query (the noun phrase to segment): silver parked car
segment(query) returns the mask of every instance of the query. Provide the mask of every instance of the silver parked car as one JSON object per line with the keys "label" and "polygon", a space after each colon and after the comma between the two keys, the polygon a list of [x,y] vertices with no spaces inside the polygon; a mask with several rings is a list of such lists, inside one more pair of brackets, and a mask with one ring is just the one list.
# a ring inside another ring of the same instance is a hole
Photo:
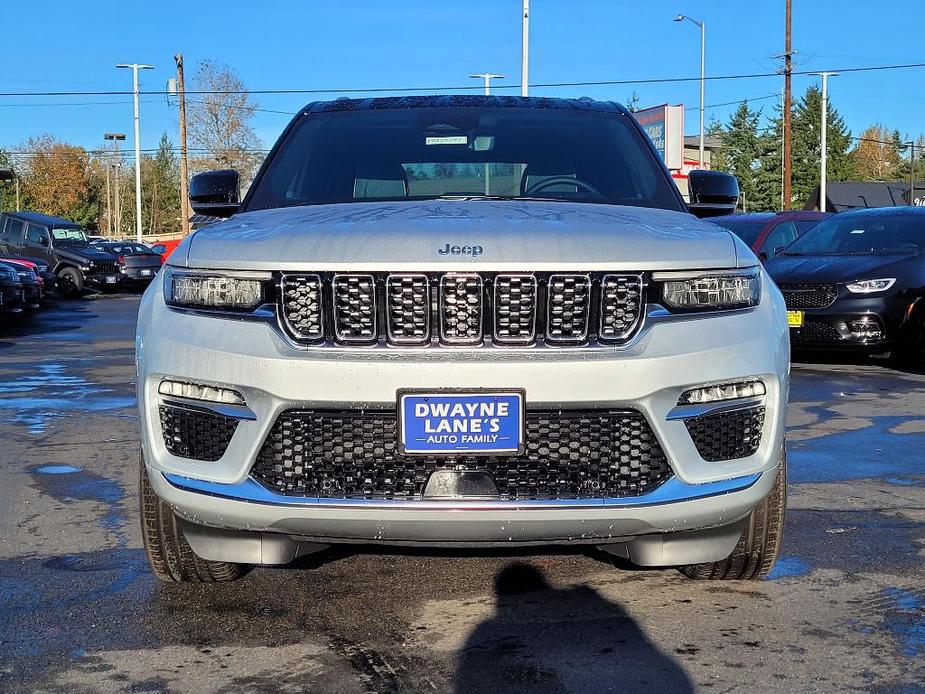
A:
{"label": "silver parked car", "polygon": [[732,209],[739,191],[734,178],[711,172],[691,174],[692,204],[686,205],[642,129],[627,111],[613,103],[539,98],[423,97],[324,102],[308,105],[287,128],[240,204],[235,171],[201,173],[190,184],[195,211],[228,219],[197,231],[178,248],[142,298],[137,333],[137,383],[144,458],[140,469],[143,531],[150,564],[160,578],[176,581],[233,581],[250,565],[282,564],[334,543],[477,548],[563,545],[598,548],[642,566],[676,566],[693,578],[754,579],[767,575],[779,551],[786,490],[784,435],[789,376],[789,340],[784,302],[751,250],[735,235],[700,219]]}

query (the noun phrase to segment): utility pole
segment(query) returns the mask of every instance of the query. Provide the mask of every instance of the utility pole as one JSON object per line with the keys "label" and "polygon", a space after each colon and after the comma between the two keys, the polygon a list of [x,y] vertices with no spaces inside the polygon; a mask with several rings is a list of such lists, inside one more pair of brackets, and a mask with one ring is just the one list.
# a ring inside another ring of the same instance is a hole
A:
{"label": "utility pole", "polygon": [[[104,133],[104,140],[113,142],[116,161],[114,168],[115,188],[115,196],[113,214],[115,218],[115,235],[121,239],[121,193],[120,189],[121,169],[121,157],[119,143],[127,138],[124,133]],[[108,171],[109,163],[107,163],[107,175]]]}
{"label": "utility pole", "polygon": [[792,202],[792,159],[791,144],[792,78],[792,0],[785,0],[785,42],[784,65],[783,150],[783,210],[790,209]]}
{"label": "utility pole", "polygon": [[820,76],[822,81],[821,108],[821,133],[820,182],[819,203],[820,211],[825,212],[827,205],[827,128],[828,100],[827,83],[829,77],[838,76],[838,73],[832,72],[811,73]]}
{"label": "utility pole", "polygon": [[112,237],[112,213],[110,179],[110,167],[107,161],[105,165],[106,173],[106,237]]}
{"label": "utility pole", "polygon": [[180,195],[181,229],[183,236],[188,235],[190,230],[189,216],[188,171],[188,159],[186,125],[186,109],[183,58],[182,54],[178,53],[175,56],[177,71],[177,85],[179,105],[180,166]]}
{"label": "utility pole", "polygon": [[140,245],[143,241],[142,218],[141,169],[139,113],[139,87],[138,70],[143,69],[153,69],[152,65],[136,64],[120,64],[115,67],[132,69],[133,75],[134,130],[135,168],[136,238]]}
{"label": "utility pole", "polygon": [[522,5],[522,64],[521,87],[521,96],[528,97],[529,63],[529,0],[523,0]]}
{"label": "utility pole", "polygon": [[911,140],[909,144],[910,148],[910,183],[909,206],[914,206],[915,174],[915,141]]}

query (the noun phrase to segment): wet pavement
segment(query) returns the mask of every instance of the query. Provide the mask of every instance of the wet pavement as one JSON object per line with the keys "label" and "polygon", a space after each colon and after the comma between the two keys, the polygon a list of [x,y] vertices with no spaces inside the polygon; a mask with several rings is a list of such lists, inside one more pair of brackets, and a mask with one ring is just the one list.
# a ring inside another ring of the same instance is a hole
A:
{"label": "wet pavement", "polygon": [[790,429],[790,507],[782,557],[771,580],[761,583],[690,582],[675,571],[616,569],[592,554],[512,554],[484,558],[463,553],[370,555],[351,550],[329,552],[287,569],[256,569],[234,585],[168,587],[148,574],[137,524],[137,423],[133,409],[133,335],[138,296],[115,296],[60,304],[32,320],[0,331],[0,691],[343,692],[427,691],[534,692],[834,691],[925,692],[925,375],[892,371],[879,362],[801,363],[794,366]]}

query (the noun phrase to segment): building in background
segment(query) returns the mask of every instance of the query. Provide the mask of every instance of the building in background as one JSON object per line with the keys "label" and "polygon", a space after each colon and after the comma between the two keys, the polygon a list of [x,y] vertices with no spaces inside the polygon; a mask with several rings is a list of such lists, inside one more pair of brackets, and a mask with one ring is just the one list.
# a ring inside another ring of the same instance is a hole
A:
{"label": "building in background", "polygon": [[[673,105],[665,104],[640,110],[632,113],[652,141],[670,172],[684,199],[688,201],[688,175],[691,170],[700,168],[699,135],[684,136],[684,108],[683,104]],[[712,154],[720,145],[717,137],[706,135],[704,143],[704,168],[711,169]]]}

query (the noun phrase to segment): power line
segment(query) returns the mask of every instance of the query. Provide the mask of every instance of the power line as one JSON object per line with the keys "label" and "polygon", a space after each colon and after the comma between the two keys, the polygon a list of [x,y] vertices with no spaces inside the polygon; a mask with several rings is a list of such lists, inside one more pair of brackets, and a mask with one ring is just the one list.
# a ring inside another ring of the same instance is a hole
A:
{"label": "power line", "polygon": [[[189,95],[233,95],[240,94],[263,95],[308,94],[357,94],[427,92],[451,92],[481,90],[481,86],[469,84],[450,86],[342,88],[216,90],[188,90]],[[685,77],[651,78],[616,80],[532,83],[529,88],[554,88],[656,84],[699,82],[700,76]],[[132,91],[116,90],[100,91],[0,92],[0,97],[66,96],[110,96],[131,95]],[[925,62],[832,69],[842,73],[858,73],[920,68],[925,67]],[[704,77],[708,81],[726,81],[778,77],[779,71],[710,76]],[[791,75],[810,75],[818,72],[817,70],[792,70]],[[495,89],[520,89],[518,84],[499,85]],[[162,91],[140,91],[145,95],[163,95]]]}

